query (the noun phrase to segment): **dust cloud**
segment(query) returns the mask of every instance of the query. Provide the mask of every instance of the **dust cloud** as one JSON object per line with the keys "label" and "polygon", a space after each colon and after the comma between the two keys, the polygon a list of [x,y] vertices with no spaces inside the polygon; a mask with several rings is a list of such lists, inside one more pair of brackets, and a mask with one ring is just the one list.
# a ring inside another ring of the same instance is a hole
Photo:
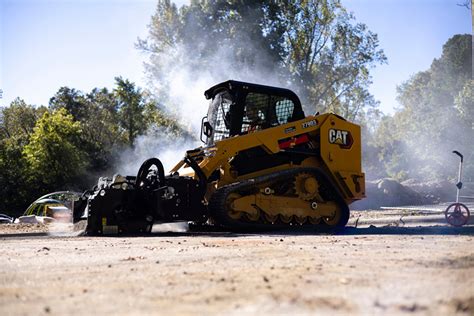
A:
{"label": "dust cloud", "polygon": [[149,92],[154,96],[158,103],[164,106],[165,111],[178,118],[180,123],[194,138],[177,137],[167,129],[154,127],[145,134],[137,138],[133,148],[126,150],[121,156],[118,170],[122,174],[135,174],[143,161],[152,157],[157,157],[163,162],[166,172],[184,157],[185,151],[203,145],[199,140],[202,119],[207,113],[208,106],[210,101],[205,99],[204,92],[214,85],[227,80],[235,80],[275,86],[290,87],[288,82],[280,80],[280,75],[275,68],[269,66],[269,57],[264,54],[261,49],[252,46],[251,41],[244,44],[253,51],[253,60],[236,62],[236,56],[234,48],[242,44],[236,41],[226,46],[217,46],[214,38],[212,43],[202,43],[202,45],[211,45],[216,47],[215,51],[204,59],[198,60],[193,56],[196,52],[190,51],[181,44],[166,48],[158,55],[151,54],[146,69],[148,80]]}

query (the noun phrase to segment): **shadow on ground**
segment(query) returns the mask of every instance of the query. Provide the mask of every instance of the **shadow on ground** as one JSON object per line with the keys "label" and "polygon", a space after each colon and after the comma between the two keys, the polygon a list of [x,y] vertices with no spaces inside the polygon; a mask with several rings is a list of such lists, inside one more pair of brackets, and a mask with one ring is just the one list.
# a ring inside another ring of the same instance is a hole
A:
{"label": "shadow on ground", "polygon": [[392,226],[378,227],[373,226],[365,228],[359,228],[349,227],[345,228],[343,232],[337,234],[344,235],[465,235],[474,236],[474,226],[455,227],[447,226],[430,226],[408,227],[396,227]]}
{"label": "shadow on ground", "polygon": [[[350,236],[357,235],[451,235],[474,236],[474,226],[472,225],[462,227],[440,226],[420,226],[416,227],[376,226],[371,225],[370,227],[357,228],[350,226],[338,231],[322,230],[311,228],[303,228],[299,227],[292,229],[261,232],[252,231],[244,232],[232,232],[215,227],[195,228],[186,232],[165,232],[145,234],[112,235],[96,236],[97,238],[104,237],[148,237],[150,238],[171,237],[200,236],[205,237],[233,237],[256,236],[296,236],[300,235],[305,236],[312,235],[316,236],[321,235],[336,235],[341,236],[346,235]],[[73,238],[79,238],[85,236],[55,235],[51,235],[47,233],[24,233],[20,234],[0,234],[0,239],[7,238],[23,239],[28,238],[62,238],[66,237]]]}

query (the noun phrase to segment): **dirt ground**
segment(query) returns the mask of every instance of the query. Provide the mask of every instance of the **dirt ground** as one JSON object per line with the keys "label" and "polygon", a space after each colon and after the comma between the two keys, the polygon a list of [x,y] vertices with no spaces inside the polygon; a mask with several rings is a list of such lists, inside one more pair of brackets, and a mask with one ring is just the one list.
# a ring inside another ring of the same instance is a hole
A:
{"label": "dirt ground", "polygon": [[294,231],[266,234],[239,234],[223,232],[198,232],[158,233],[145,237],[87,237],[58,232],[46,233],[49,229],[42,225],[1,225],[0,286],[0,314],[5,315],[144,314],[198,314],[251,315],[274,314],[324,315],[345,314],[403,314],[426,315],[455,314],[474,315],[474,222],[462,228],[447,227],[441,214],[435,213],[390,211],[380,212],[354,212],[348,227],[344,232],[336,235],[320,234],[309,231]]}

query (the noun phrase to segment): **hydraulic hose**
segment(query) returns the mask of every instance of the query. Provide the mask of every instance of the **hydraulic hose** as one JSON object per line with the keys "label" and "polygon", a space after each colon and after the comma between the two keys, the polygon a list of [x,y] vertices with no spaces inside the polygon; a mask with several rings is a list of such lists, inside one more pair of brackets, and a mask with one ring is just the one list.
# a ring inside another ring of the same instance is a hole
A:
{"label": "hydraulic hose", "polygon": [[204,195],[206,191],[207,187],[207,178],[202,170],[196,162],[190,155],[186,154],[184,161],[186,163],[192,168],[198,177],[199,179],[199,184],[200,188]]}

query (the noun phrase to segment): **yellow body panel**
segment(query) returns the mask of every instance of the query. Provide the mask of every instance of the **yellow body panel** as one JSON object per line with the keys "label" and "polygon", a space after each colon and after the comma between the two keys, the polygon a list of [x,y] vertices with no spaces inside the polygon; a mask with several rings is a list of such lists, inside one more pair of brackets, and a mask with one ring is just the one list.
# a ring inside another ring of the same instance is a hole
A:
{"label": "yellow body panel", "polygon": [[[364,174],[361,169],[361,146],[360,127],[333,114],[324,114],[316,116],[309,116],[301,120],[262,130],[217,141],[213,147],[206,147],[192,154],[196,157],[204,153],[204,158],[199,161],[199,166],[208,178],[216,170],[220,171],[220,179],[214,184],[215,188],[242,180],[269,174],[291,168],[310,167],[322,169],[335,185],[347,204],[365,197],[365,187]],[[299,165],[288,163],[240,176],[231,171],[230,161],[241,151],[260,146],[269,154],[276,154],[282,151],[278,141],[291,139],[303,134],[307,134],[313,146],[315,154],[306,158]],[[194,171],[182,161],[175,166],[171,172],[179,171],[183,175],[194,175]]]}

